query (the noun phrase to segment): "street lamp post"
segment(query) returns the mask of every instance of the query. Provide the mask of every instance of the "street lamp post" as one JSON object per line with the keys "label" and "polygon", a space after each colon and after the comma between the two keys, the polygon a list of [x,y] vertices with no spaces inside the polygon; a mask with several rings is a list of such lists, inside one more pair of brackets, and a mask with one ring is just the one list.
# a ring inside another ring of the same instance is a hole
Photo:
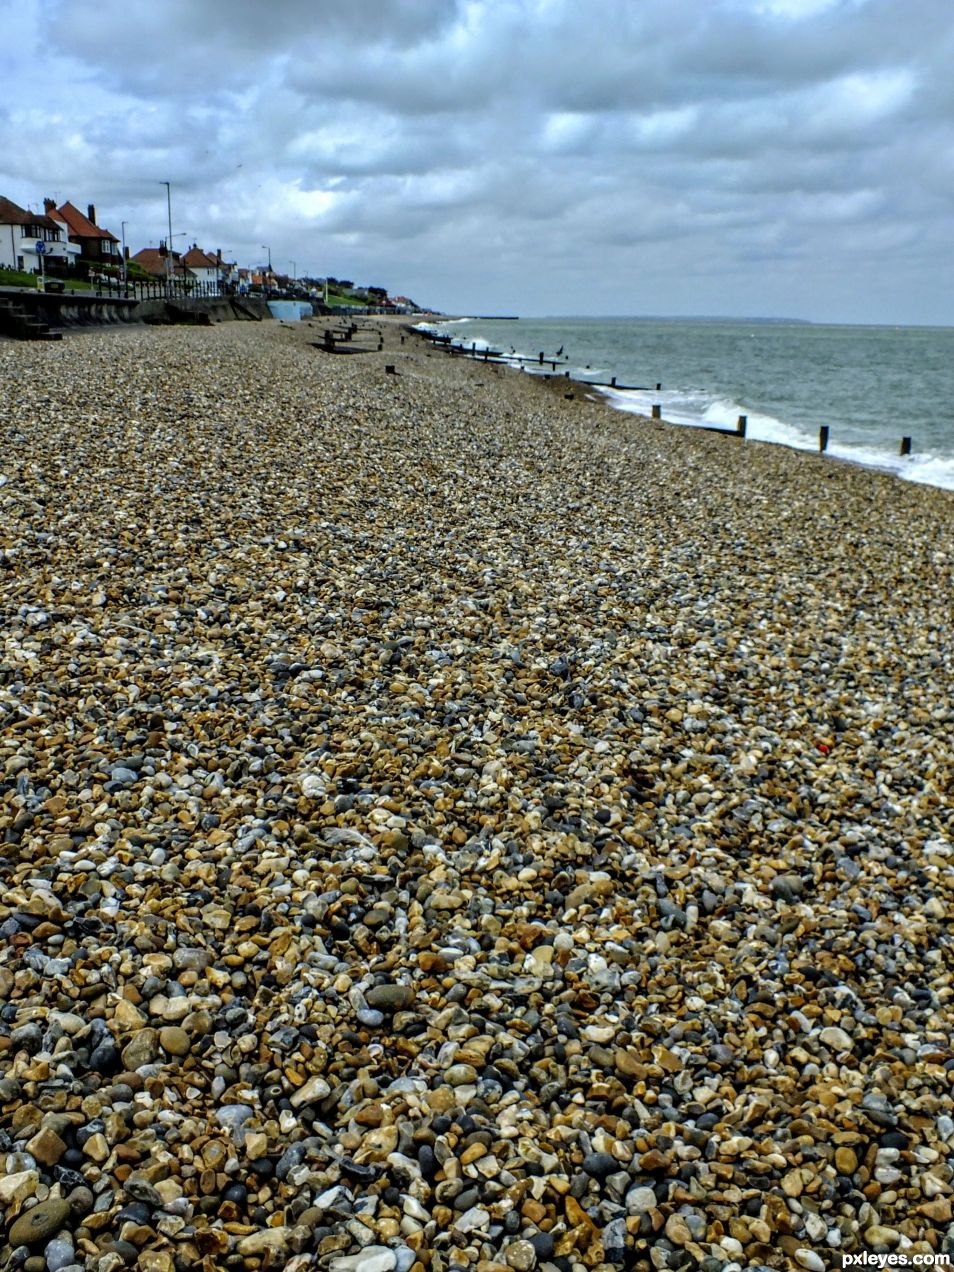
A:
{"label": "street lamp post", "polygon": [[168,181],[162,181],[159,183],[165,185],[167,192],[168,241],[168,248],[166,266],[167,288],[167,294],[171,300],[172,294],[172,229],[171,206],[171,183]]}
{"label": "street lamp post", "polygon": [[290,261],[292,268],[292,282],[297,281],[297,264],[295,260]]}
{"label": "street lamp post", "polygon": [[[272,274],[272,262],[270,246],[262,244],[262,249],[266,251],[268,255],[268,263],[267,267],[269,281]],[[266,294],[267,294],[269,283],[266,286]]]}
{"label": "street lamp post", "polygon": [[122,242],[121,246],[122,254],[122,273],[123,291],[124,297],[127,293],[128,273],[126,255],[126,221],[121,221],[121,232]]}

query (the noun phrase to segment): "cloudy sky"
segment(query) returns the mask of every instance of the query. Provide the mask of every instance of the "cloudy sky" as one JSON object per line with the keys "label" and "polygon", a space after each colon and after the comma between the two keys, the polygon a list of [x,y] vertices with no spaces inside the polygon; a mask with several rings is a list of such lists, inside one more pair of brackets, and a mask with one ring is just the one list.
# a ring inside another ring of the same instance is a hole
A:
{"label": "cloudy sky", "polygon": [[99,208],[99,221],[118,233],[123,219],[133,251],[166,233],[165,179],[172,182],[174,232],[252,265],[269,245],[276,269],[353,278],[456,312],[543,314],[705,314],[787,316],[836,321],[954,324],[954,11],[952,0],[271,0],[0,0],[0,194],[37,207],[45,195]]}

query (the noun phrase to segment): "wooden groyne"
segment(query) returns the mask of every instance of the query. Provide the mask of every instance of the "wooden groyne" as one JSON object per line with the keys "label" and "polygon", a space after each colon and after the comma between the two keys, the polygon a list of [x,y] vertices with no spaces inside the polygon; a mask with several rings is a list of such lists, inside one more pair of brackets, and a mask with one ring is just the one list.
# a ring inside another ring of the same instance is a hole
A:
{"label": "wooden groyne", "polygon": [[[550,380],[562,365],[562,356],[548,355],[542,350],[536,357],[506,352],[490,348],[478,348],[476,342],[465,342],[446,335],[411,327],[410,330],[430,343],[454,356],[466,357],[479,362],[498,365],[518,366],[529,371],[534,368],[541,368],[536,373],[545,379]],[[653,385],[633,385],[620,383],[615,376],[608,382],[573,377],[568,370],[563,370],[562,377],[582,386],[627,391],[652,391]],[[660,390],[662,386],[657,382],[654,389]]]}

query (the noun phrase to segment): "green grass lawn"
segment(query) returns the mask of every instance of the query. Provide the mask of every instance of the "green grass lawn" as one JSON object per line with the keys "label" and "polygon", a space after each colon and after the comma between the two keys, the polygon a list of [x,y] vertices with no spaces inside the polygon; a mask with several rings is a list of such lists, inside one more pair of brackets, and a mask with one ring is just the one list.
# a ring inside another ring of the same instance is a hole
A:
{"label": "green grass lawn", "polygon": [[31,273],[3,268],[0,271],[0,285],[4,286],[27,287],[36,287],[36,276]]}
{"label": "green grass lawn", "polygon": [[[7,269],[0,269],[0,286],[19,287],[37,289],[38,276],[30,272]],[[64,281],[66,290],[73,291],[88,291],[92,288],[87,281],[69,279]],[[54,276],[48,276],[50,282]]]}
{"label": "green grass lawn", "polygon": [[358,306],[362,307],[367,303],[350,295],[329,290],[327,303],[331,307],[354,307]]}

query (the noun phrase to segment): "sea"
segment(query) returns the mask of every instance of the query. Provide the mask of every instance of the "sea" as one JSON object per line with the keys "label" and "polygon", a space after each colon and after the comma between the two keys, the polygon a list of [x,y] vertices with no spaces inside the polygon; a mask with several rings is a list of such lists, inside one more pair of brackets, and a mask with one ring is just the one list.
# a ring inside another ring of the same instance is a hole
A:
{"label": "sea", "polygon": [[[664,420],[689,427],[736,427],[739,415],[747,415],[747,438],[817,451],[820,427],[829,428],[828,453],[836,458],[893,472],[912,482],[954,489],[954,328],[827,325],[791,321],[641,318],[559,318],[506,320],[466,317],[422,324],[470,347],[500,351],[530,374],[552,373],[551,367],[517,359],[537,359],[541,352],[575,380],[608,383],[614,376],[620,387],[599,389],[616,409],[648,415],[658,403]],[[901,456],[901,439],[911,437],[911,456]]]}

